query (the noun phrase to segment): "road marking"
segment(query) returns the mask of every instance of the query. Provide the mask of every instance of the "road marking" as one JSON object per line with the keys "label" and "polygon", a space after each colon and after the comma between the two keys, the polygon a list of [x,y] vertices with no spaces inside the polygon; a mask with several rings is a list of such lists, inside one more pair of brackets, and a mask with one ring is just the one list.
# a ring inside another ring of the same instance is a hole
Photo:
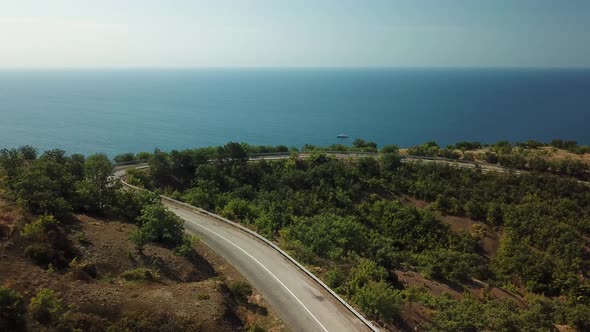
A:
{"label": "road marking", "polygon": [[210,229],[197,223],[197,222],[191,220],[183,216],[180,216],[181,218],[214,234],[231,244],[248,256],[263,268],[289,292],[297,301],[308,313],[321,327],[325,332],[329,332],[324,326],[311,312],[293,292],[275,275],[264,265],[254,257],[243,249],[234,243],[230,240]]}

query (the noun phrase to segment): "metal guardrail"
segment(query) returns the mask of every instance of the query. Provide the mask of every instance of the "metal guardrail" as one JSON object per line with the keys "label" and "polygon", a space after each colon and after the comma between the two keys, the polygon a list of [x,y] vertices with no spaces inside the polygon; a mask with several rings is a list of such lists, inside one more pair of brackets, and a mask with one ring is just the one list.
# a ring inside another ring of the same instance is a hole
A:
{"label": "metal guardrail", "polygon": [[[311,278],[334,297],[343,305],[366,325],[370,329],[375,332],[379,332],[379,329],[363,316],[316,276],[287,253],[269,240],[255,232],[237,223],[215,214],[205,210],[160,194],[161,199],[174,205],[179,206],[226,223],[252,236],[268,245],[278,252]],[[127,187],[132,189],[141,191],[146,190],[142,188],[132,185],[121,179],[122,184]]]}

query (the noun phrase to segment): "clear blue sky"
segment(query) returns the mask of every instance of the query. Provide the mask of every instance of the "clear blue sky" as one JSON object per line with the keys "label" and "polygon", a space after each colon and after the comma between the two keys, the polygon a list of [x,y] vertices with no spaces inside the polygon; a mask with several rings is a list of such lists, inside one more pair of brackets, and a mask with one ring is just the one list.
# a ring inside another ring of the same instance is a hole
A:
{"label": "clear blue sky", "polygon": [[590,0],[285,0],[50,0],[0,0],[0,68],[65,67],[205,67],[250,66],[297,67],[301,66],[366,67],[590,67]]}

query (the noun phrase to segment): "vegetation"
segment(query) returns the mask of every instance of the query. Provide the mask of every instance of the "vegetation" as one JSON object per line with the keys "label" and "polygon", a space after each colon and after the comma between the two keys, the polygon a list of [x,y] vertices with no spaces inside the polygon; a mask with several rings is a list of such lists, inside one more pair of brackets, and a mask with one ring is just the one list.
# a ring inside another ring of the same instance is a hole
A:
{"label": "vegetation", "polygon": [[238,281],[233,281],[228,283],[227,287],[230,299],[234,304],[246,303],[248,302],[248,298],[252,293],[252,288],[249,283]]}
{"label": "vegetation", "polygon": [[[590,188],[576,180],[588,178],[588,166],[579,160],[547,158],[547,145],[533,140],[514,144],[503,142],[487,145],[476,142],[461,142],[443,149],[433,141],[411,148],[406,153],[413,155],[482,161],[530,171],[519,174],[484,173],[443,163],[402,162],[398,146],[384,146],[376,156],[340,160],[322,151],[378,151],[376,144],[357,139],[353,147],[337,146],[322,148],[307,145],[305,159],[293,153],[290,158],[273,161],[246,162],[250,154],[288,152],[288,147],[261,147],[232,143],[219,147],[166,152],[157,149],[148,155],[149,172],[131,172],[130,181],[145,188],[215,212],[243,224],[276,241],[303,263],[316,266],[327,283],[373,318],[387,324],[396,322],[405,304],[415,302],[433,309],[431,331],[477,330],[550,330],[554,324],[568,325],[581,330],[587,329],[590,296],[588,240],[590,236]],[[60,266],[76,257],[59,245],[61,232],[60,220],[71,211],[121,214],[139,227],[129,235],[141,255],[147,242],[175,249],[181,255],[190,256],[193,240],[184,234],[181,220],[162,206],[156,193],[121,191],[109,178],[112,167],[104,155],[68,157],[60,150],[47,151],[38,158],[34,149],[24,147],[0,152],[0,166],[8,193],[14,196],[21,207],[42,216],[22,229],[21,236],[31,242],[26,254],[43,266]],[[414,291],[397,280],[396,271],[418,271],[425,277],[467,292],[461,300],[434,296],[422,290]],[[481,245],[487,231],[480,225],[471,233],[454,231],[440,219],[444,215],[467,217],[503,232],[498,253],[485,256]],[[469,295],[468,286],[475,279],[483,281],[488,289],[499,286],[525,296],[520,303],[495,297],[488,293],[480,297]],[[241,284],[228,284],[228,291],[234,302],[243,302],[252,290]],[[553,141],[550,146],[584,154],[585,148],[571,142]],[[152,271],[131,270],[121,277],[131,280],[147,280]],[[399,197],[409,197],[428,202],[428,208],[419,209],[404,203]],[[123,155],[118,160],[127,161],[132,155]]]}
{"label": "vegetation", "polygon": [[[204,316],[186,318],[173,314],[119,312],[113,288],[129,292],[146,287],[158,287],[165,289],[189,288],[182,283],[199,282],[217,275],[212,266],[196,253],[194,244],[199,239],[185,234],[182,220],[164,208],[157,193],[124,190],[112,177],[113,165],[106,155],[98,154],[86,157],[79,155],[68,155],[62,150],[51,150],[39,155],[33,147],[0,150],[0,207],[0,228],[2,235],[3,258],[12,263],[9,269],[3,269],[0,278],[5,286],[0,285],[0,331],[46,330],[51,331],[174,331],[178,330],[197,331],[203,329],[202,322],[213,322],[228,331],[247,326],[240,321],[248,314],[264,320],[263,326],[275,323],[277,317],[272,314],[266,320],[262,314],[249,312],[245,304],[253,289],[238,284],[233,290],[234,298],[240,303],[230,304],[230,295],[215,288],[215,283],[202,283],[199,288],[208,303],[199,312]],[[108,242],[102,237],[102,243],[97,240],[97,234],[87,231],[96,226],[96,222],[87,222],[87,218],[118,223],[117,228],[103,226],[113,234],[125,229],[131,241]],[[219,162],[233,162],[243,157],[239,144],[231,146],[219,157]],[[132,243],[140,254],[139,258],[128,250],[113,249],[113,243],[122,248]],[[133,159],[158,157],[158,152],[135,155]],[[133,281],[132,287],[122,286],[120,282],[114,283],[113,279]],[[162,261],[163,256],[173,261],[172,265]],[[169,257],[173,253],[190,258]],[[99,303],[91,303],[89,299],[100,299]],[[225,310],[229,310],[226,317],[220,318]],[[186,275],[178,274],[178,270],[187,271]],[[22,291],[23,296],[9,287]],[[135,225],[125,225],[121,219]],[[84,280],[68,286],[74,280]],[[7,220],[10,227],[4,232]],[[150,249],[143,253],[148,242]],[[34,265],[42,266],[44,272]],[[147,286],[143,283],[158,283]],[[132,300],[141,303],[141,299]]]}
{"label": "vegetation", "polygon": [[[570,179],[537,173],[517,175],[486,174],[445,164],[425,163],[402,163],[394,145],[384,148],[380,158],[363,158],[352,161],[339,160],[317,151],[304,159],[293,156],[287,160],[244,162],[245,155],[235,143],[216,149],[196,149],[167,153],[156,150],[150,160],[150,172],[138,178],[142,187],[159,190],[194,205],[211,210],[252,227],[265,236],[274,238],[300,260],[308,264],[329,266],[323,277],[328,283],[359,306],[364,312],[386,323],[395,321],[404,300],[403,291],[393,272],[400,269],[416,269],[426,277],[454,285],[464,285],[476,278],[495,285],[512,284],[553,304],[561,295],[570,301],[562,310],[539,311],[545,322],[571,324],[572,312],[588,310],[588,280],[578,277],[588,272],[590,260],[583,247],[590,230],[590,192],[587,186]],[[440,220],[437,212],[468,217],[504,230],[504,238],[496,257],[484,257],[479,242],[486,234],[480,227],[472,234],[454,232]],[[432,142],[408,150],[410,154],[433,156],[454,156],[456,149],[467,151],[484,147],[476,142],[465,142],[443,149]],[[435,308],[440,314],[431,327],[436,330],[451,330],[459,326],[454,323],[469,321],[452,313],[457,308],[449,302]],[[499,160],[523,147],[536,148],[535,142],[525,142],[518,147],[502,142],[492,147]],[[477,306],[466,300],[460,303],[479,315],[493,315],[478,307],[501,305],[498,299],[474,300]],[[404,205],[396,197],[407,195],[432,203],[429,209],[418,209]],[[495,319],[476,319],[475,329],[488,329],[496,323]],[[521,323],[531,312],[516,307],[513,312]],[[358,139],[355,149],[368,144]]]}
{"label": "vegetation", "polygon": [[4,286],[0,285],[0,330],[6,331],[13,330],[20,330],[24,324],[25,314],[26,311],[23,298],[20,294],[15,291]]}
{"label": "vegetation", "polygon": [[160,279],[159,272],[152,269],[146,268],[138,268],[136,269],[124,271],[121,275],[122,278],[128,281],[133,281],[154,282]]}
{"label": "vegetation", "polygon": [[52,289],[45,288],[38,292],[36,296],[31,299],[29,306],[29,310],[34,318],[41,324],[46,324],[57,321],[59,317],[63,310],[63,308],[60,300]]}

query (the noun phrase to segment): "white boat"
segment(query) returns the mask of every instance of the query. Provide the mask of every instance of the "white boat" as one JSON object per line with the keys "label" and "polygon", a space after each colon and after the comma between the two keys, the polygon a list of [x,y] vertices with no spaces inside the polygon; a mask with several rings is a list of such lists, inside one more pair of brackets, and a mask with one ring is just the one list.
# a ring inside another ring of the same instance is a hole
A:
{"label": "white boat", "polygon": [[340,134],[335,137],[339,138],[349,138],[349,136],[345,134]]}

